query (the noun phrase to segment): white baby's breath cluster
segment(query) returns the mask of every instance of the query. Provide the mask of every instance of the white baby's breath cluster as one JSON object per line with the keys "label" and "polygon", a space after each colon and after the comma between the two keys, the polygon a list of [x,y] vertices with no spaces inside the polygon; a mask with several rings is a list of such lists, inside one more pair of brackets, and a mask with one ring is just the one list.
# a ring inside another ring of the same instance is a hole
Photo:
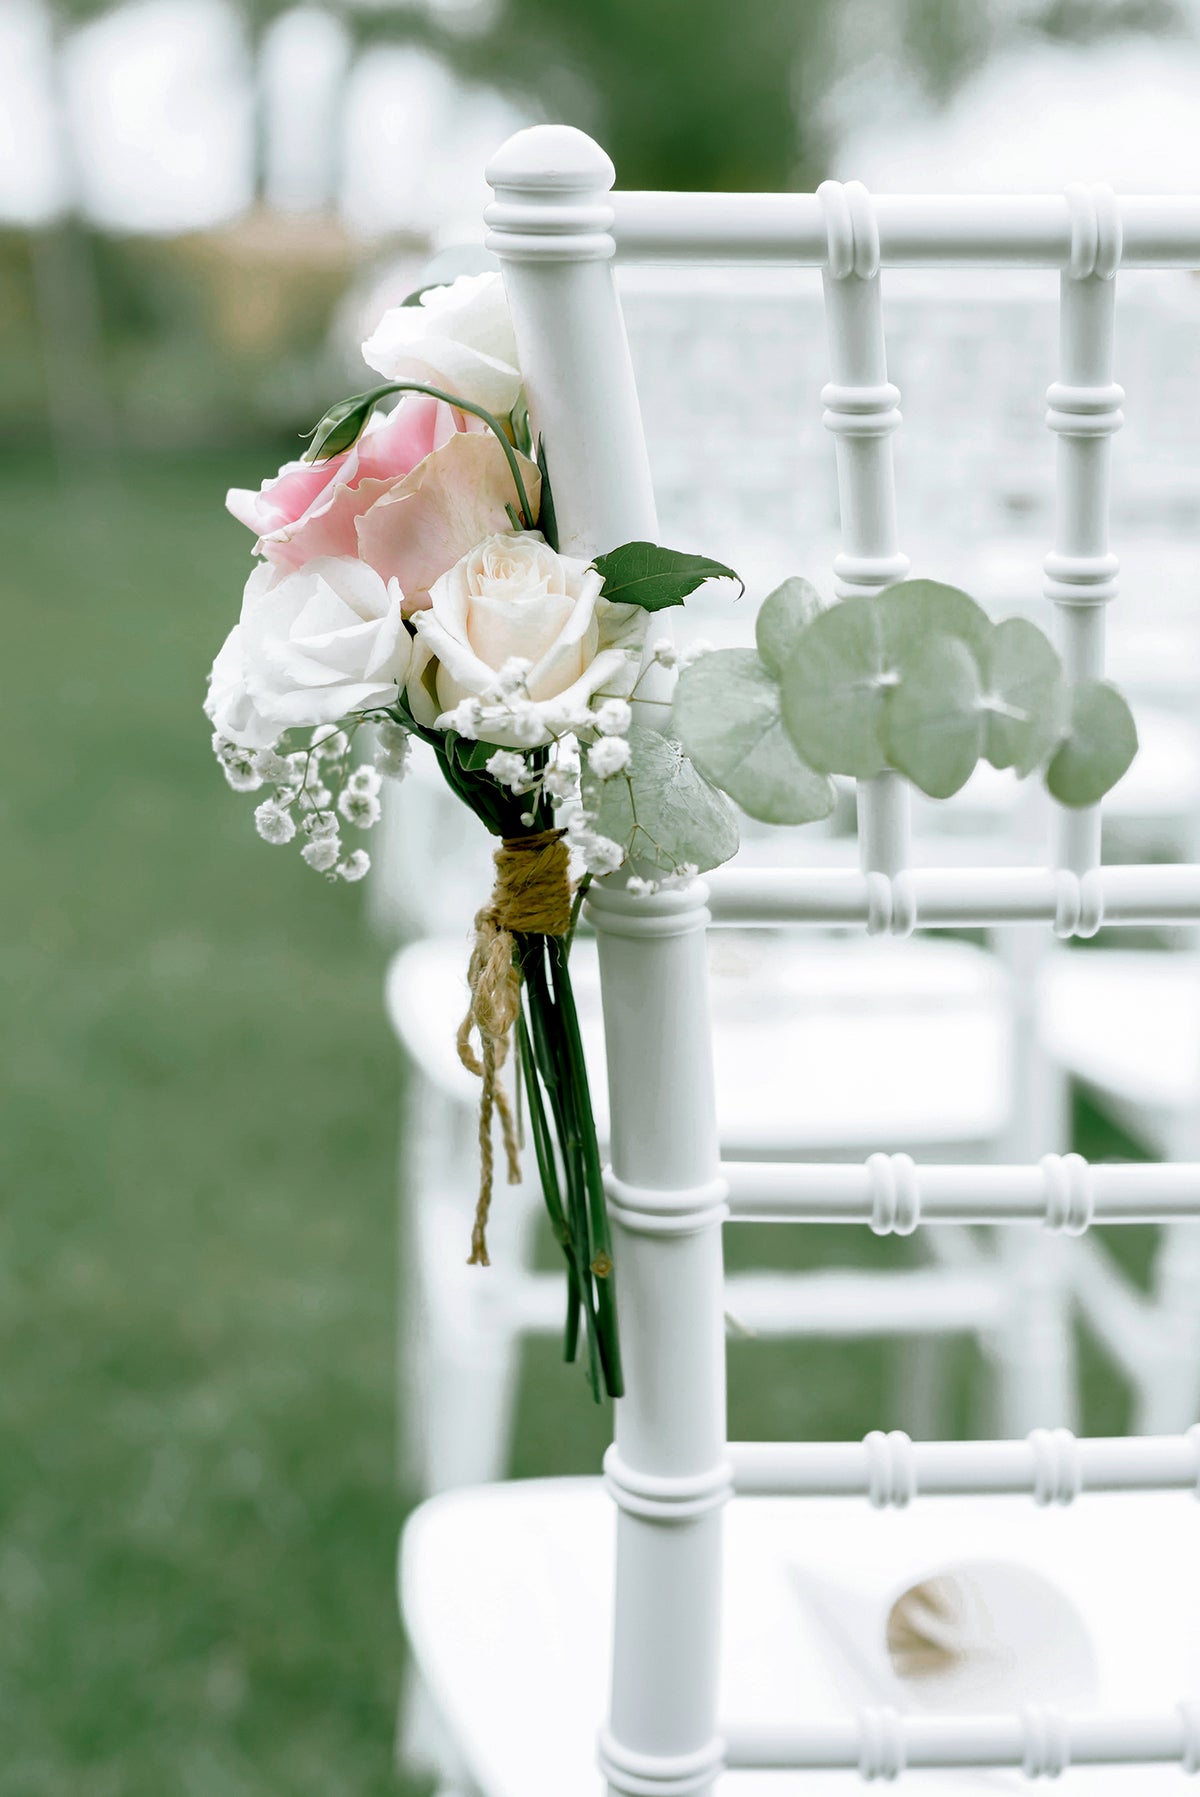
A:
{"label": "white baby's breath cluster", "polygon": [[406,770],[410,746],[409,732],[389,718],[378,722],[374,761],[353,764],[354,740],[362,720],[354,720],[349,727],[318,725],[303,748],[287,749],[285,739],[268,748],[246,749],[217,732],[212,739],[213,751],[229,785],[237,792],[269,791],[254,810],[257,834],[268,844],[281,846],[298,840],[303,862],[329,879],[357,883],[370,869],[370,857],[363,848],[347,848],[342,839],[343,824],[365,832],[380,820],[382,780],[402,778]]}

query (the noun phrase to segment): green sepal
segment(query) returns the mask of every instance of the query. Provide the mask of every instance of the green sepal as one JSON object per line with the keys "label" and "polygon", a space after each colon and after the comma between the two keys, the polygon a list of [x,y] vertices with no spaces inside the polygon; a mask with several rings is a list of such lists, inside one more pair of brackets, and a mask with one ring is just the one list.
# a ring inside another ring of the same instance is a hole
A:
{"label": "green sepal", "polygon": [[381,396],[381,390],[377,390],[352,396],[333,405],[318,422],[311,435],[312,439],[302,459],[311,463],[327,460],[350,449],[361,434],[374,407]]}
{"label": "green sepal", "polygon": [[707,557],[671,550],[649,542],[635,541],[620,546],[594,560],[593,565],[603,578],[602,595],[611,602],[638,605],[650,613],[681,603],[709,578],[724,578],[737,581],[741,594],[745,589],[740,577],[726,565]]}

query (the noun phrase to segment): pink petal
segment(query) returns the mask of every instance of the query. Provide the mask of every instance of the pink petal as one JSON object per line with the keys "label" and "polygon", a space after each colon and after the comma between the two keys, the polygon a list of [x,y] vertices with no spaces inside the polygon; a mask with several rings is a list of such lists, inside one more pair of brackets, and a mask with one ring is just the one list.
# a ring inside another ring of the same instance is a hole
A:
{"label": "pink petal", "polygon": [[266,535],[299,519],[334,481],[348,458],[344,453],[323,462],[311,464],[300,462],[285,465],[277,475],[263,482],[258,492],[246,489],[230,489],[226,498],[227,508],[235,518],[260,535]]}
{"label": "pink petal", "polygon": [[[429,605],[429,590],[436,580],[486,536],[512,528],[504,505],[517,503],[513,480],[501,447],[490,433],[460,433],[428,457],[411,475],[361,514],[357,521],[359,553],[384,579],[397,578],[405,595],[405,615]],[[517,457],[535,516],[540,496],[540,476],[535,466],[522,456]]]}

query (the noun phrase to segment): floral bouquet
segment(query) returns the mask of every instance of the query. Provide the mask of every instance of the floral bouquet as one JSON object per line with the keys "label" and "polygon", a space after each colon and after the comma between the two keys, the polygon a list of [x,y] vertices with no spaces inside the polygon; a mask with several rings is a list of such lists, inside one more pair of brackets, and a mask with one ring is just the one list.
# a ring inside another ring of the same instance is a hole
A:
{"label": "floral bouquet", "polygon": [[[1053,644],[1027,619],[992,620],[961,590],[920,579],[827,606],[803,579],[787,579],[757,609],[755,647],[688,655],[647,639],[650,614],[681,602],[709,578],[738,578],[723,563],[638,541],[586,561],[560,553],[545,447],[534,440],[501,280],[491,273],[424,290],[386,314],[363,353],[386,383],[335,405],[316,426],[308,453],[255,491],[231,491],[228,508],[256,533],[260,561],[246,583],[240,619],[216,657],[206,702],[216,757],[234,790],[261,793],[254,822],[267,843],[298,842],[304,862],[333,881],[362,879],[370,859],[342,837],[378,821],[382,781],[403,777],[413,735],[431,746],[447,785],[497,839],[495,890],[477,913],[458,1055],[480,1082],[480,1181],[469,1261],[486,1266],[497,1124],[509,1181],[519,1178],[517,1111],[501,1075],[513,1044],[544,1201],[567,1267],[565,1357],[575,1359],[582,1335],[594,1395],[622,1391],[611,1247],[597,1138],[570,976],[571,942],[589,880],[619,874],[644,894],[716,866],[736,853],[739,834],[729,799],[762,823],[797,826],[830,814],[836,777],[868,779],[892,769],[935,799],[956,793],[982,759],[1024,777],[1038,769],[1060,804],[1092,806],[1127,769],[1138,743],[1126,701],[1105,681],[1068,678]],[[681,670],[667,735],[634,716],[641,683],[652,667]],[[362,728],[372,726],[373,759],[355,759]]]}
{"label": "floral bouquet", "polygon": [[[470,1003],[458,1033],[458,1055],[480,1082],[480,1182],[469,1260],[486,1266],[496,1124],[510,1183],[520,1177],[517,1110],[501,1075],[512,1044],[545,1205],[567,1266],[565,1357],[575,1359],[582,1334],[593,1393],[619,1395],[622,1384],[609,1232],[598,1145],[568,965],[572,939],[588,880],[628,867],[628,881],[645,892],[715,865],[736,851],[737,831],[728,801],[698,774],[675,741],[633,720],[640,682],[648,668],[680,662],[669,643],[647,644],[649,616],[716,576],[736,578],[723,564],[639,542],[587,561],[559,553],[545,449],[534,445],[501,281],[490,273],[421,292],[385,315],[363,352],[387,383],[335,405],[316,426],[308,453],[255,491],[231,491],[228,508],[256,533],[259,562],[246,583],[240,619],[215,659],[206,704],[216,757],[234,790],[262,793],[254,814],[259,835],[270,844],[298,843],[304,862],[333,881],[359,881],[369,869],[369,855],[344,839],[379,820],[382,781],[403,777],[413,735],[431,746],[447,784],[497,839],[495,891],[478,913],[468,971]],[[375,744],[369,761],[355,749],[367,724]]]}

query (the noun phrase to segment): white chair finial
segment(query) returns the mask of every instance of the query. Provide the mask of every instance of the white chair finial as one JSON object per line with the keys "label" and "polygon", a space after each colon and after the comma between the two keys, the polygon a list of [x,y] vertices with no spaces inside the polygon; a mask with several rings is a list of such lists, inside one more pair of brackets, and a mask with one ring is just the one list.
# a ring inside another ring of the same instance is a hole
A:
{"label": "white chair finial", "polygon": [[546,190],[577,193],[607,191],[615,184],[615,168],[609,156],[597,143],[576,127],[560,124],[547,124],[524,128],[513,135],[494,153],[484,173],[492,189]]}

